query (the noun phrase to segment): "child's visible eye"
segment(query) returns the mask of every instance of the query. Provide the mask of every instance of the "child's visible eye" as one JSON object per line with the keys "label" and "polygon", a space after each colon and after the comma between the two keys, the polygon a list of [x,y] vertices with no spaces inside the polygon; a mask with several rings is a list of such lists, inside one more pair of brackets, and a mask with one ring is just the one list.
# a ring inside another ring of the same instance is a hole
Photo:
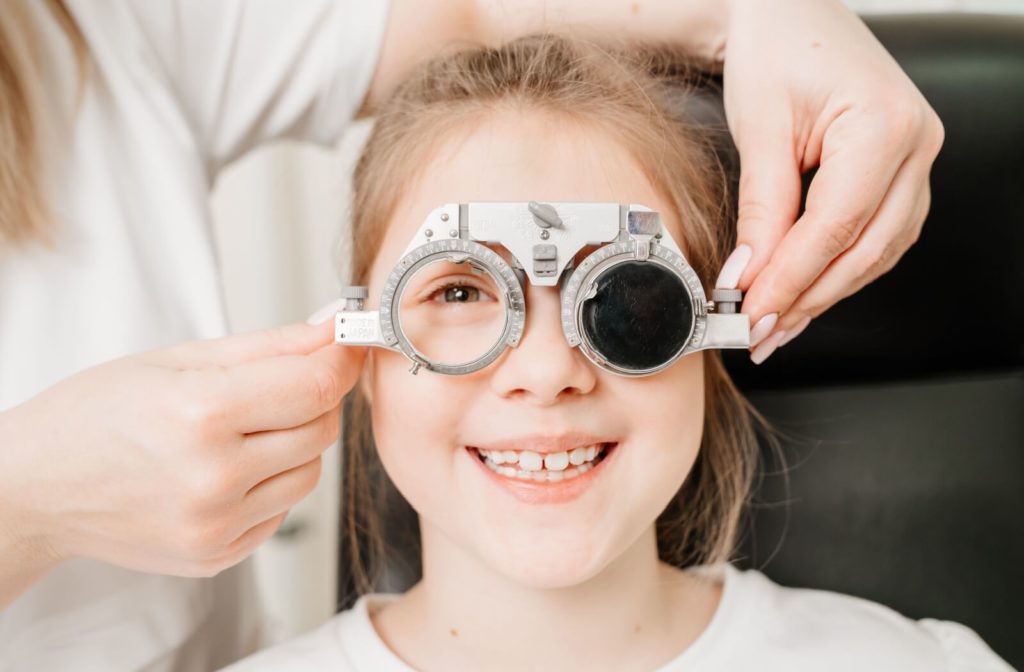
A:
{"label": "child's visible eye", "polygon": [[470,302],[479,300],[480,296],[480,290],[474,287],[460,286],[445,288],[443,295],[444,302]]}
{"label": "child's visible eye", "polygon": [[459,279],[450,281],[432,290],[428,296],[428,301],[446,304],[461,304],[481,302],[491,302],[496,299],[484,289]]}

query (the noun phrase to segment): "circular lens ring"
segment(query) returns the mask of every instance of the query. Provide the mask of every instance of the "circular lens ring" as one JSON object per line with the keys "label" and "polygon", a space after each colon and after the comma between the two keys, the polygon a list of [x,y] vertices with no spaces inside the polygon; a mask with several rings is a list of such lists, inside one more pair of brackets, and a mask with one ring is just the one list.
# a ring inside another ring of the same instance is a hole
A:
{"label": "circular lens ring", "polygon": [[[382,337],[388,345],[396,345],[411,361],[431,371],[446,375],[464,375],[485,367],[496,359],[508,347],[517,345],[522,335],[525,319],[525,301],[522,287],[513,269],[503,258],[491,249],[479,243],[458,239],[440,239],[414,249],[403,257],[388,276],[381,296],[380,315]],[[434,362],[422,355],[401,331],[397,312],[405,286],[418,269],[432,262],[461,257],[476,264],[488,273],[502,291],[502,298],[506,311],[505,323],[501,334],[490,349],[478,358],[463,364],[449,364]]]}
{"label": "circular lens ring", "polygon": [[706,330],[706,299],[702,284],[692,268],[679,253],[663,245],[651,243],[648,261],[664,267],[681,278],[690,295],[693,319],[690,332],[682,347],[670,359],[656,366],[640,370],[623,368],[610,362],[593,349],[589,338],[584,338],[582,324],[583,318],[584,290],[589,289],[605,271],[623,262],[637,261],[635,243],[631,241],[622,241],[602,247],[591,254],[573,271],[562,294],[562,328],[567,341],[571,346],[578,346],[588,359],[602,368],[616,374],[632,377],[650,375],[665,369],[701,342]]}
{"label": "circular lens ring", "polygon": [[669,265],[655,260],[617,259],[612,263],[604,265],[594,276],[593,283],[587,286],[584,299],[580,302],[578,321],[586,349],[597,354],[611,368],[640,375],[660,370],[676,359],[689,343],[694,327],[694,303],[687,286]]}

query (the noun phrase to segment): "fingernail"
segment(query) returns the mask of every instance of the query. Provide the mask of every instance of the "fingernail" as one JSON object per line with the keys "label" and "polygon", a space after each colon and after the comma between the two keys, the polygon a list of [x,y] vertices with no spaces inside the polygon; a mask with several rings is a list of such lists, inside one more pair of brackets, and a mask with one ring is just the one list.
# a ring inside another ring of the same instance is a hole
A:
{"label": "fingernail", "polygon": [[344,305],[345,299],[336,299],[320,308],[307,319],[307,323],[311,325],[318,325],[323,323],[334,316],[340,309]]}
{"label": "fingernail", "polygon": [[787,336],[779,343],[779,347],[781,347],[792,341],[797,336],[807,327],[811,320],[811,316],[805,316],[801,321],[796,324],[793,328],[787,331]]}
{"label": "fingernail", "polygon": [[778,319],[778,313],[770,313],[761,318],[750,331],[750,347],[756,346],[771,333],[775,326]]}
{"label": "fingernail", "polygon": [[745,269],[749,263],[752,257],[752,248],[746,244],[741,244],[735,248],[723,266],[715,284],[715,288],[735,289]]}
{"label": "fingernail", "polygon": [[764,362],[776,349],[780,344],[782,340],[786,335],[786,331],[782,330],[777,332],[760,344],[751,354],[751,360],[754,364],[758,365]]}

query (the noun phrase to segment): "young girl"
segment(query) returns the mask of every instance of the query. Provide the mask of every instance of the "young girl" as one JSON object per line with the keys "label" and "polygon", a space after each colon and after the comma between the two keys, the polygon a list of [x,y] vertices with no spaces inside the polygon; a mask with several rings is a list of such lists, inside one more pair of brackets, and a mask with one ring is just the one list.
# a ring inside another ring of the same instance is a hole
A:
{"label": "young girl", "polygon": [[[909,620],[878,604],[825,592],[780,588],[756,571],[741,572],[727,565],[756,462],[755,414],[729,380],[716,350],[688,354],[660,373],[634,379],[605,372],[567,344],[561,329],[558,287],[526,285],[527,320],[521,341],[491,364],[469,375],[409,374],[409,361],[394,351],[372,350],[351,409],[344,484],[347,516],[343,533],[367,551],[346,559],[364,596],[315,632],[247,659],[231,669],[436,670],[1009,670],[969,629],[950,623]],[[368,284],[371,305],[426,214],[442,204],[478,201],[603,202],[644,204],[657,212],[708,289],[729,247],[723,182],[700,131],[669,114],[681,101],[653,72],[671,74],[670,61],[607,53],[588,45],[550,36],[518,40],[499,49],[472,49],[432,62],[404,84],[381,113],[355,174],[353,284]],[[418,513],[423,577],[403,595],[369,594],[380,584],[382,509],[392,484]],[[558,479],[523,479],[516,473],[537,457],[551,457]],[[494,301],[469,277],[457,294],[439,293],[436,301]],[[485,457],[501,452],[504,469],[496,471]],[[560,453],[577,454],[569,468],[561,469]]]}

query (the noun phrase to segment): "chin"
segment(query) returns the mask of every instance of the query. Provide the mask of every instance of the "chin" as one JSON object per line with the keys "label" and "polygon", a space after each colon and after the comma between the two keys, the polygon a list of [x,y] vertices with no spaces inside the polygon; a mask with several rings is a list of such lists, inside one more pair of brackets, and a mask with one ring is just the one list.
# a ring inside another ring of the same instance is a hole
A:
{"label": "chin", "polygon": [[540,589],[555,589],[572,587],[585,583],[601,572],[611,560],[591,543],[567,543],[563,540],[557,543],[524,543],[513,545],[507,544],[486,554],[485,559],[492,569],[515,583],[527,588]]}

